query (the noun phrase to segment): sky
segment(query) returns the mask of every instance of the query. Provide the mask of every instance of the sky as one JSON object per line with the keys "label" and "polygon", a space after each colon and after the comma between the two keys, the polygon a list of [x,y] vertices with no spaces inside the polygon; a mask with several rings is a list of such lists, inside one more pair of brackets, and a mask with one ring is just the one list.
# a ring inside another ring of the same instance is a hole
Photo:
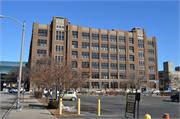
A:
{"label": "sky", "polygon": [[[55,0],[47,1],[49,0],[41,1],[31,1],[0,0],[0,15],[11,17],[17,19],[20,23],[26,22],[25,27],[24,45],[23,52],[23,61],[26,62],[28,61],[29,53],[33,22],[44,24],[50,24],[54,16],[58,16],[66,18],[74,25],[80,25],[84,27],[88,27],[106,29],[118,29],[127,31],[131,31],[135,27],[139,27],[146,30],[146,36],[151,37],[156,37],[157,39],[158,67],[159,71],[163,70],[163,62],[170,61],[174,63],[174,67],[180,66],[180,62],[179,49],[180,42],[179,27],[180,29],[179,20],[179,9],[180,3],[178,0],[168,1],[135,1],[131,0],[125,1],[116,0],[112,1],[108,0],[90,1],[70,1],[72,0],[65,1]],[[17,22],[11,19],[7,18],[0,18],[0,61],[20,61],[20,56],[22,36],[22,26]]]}

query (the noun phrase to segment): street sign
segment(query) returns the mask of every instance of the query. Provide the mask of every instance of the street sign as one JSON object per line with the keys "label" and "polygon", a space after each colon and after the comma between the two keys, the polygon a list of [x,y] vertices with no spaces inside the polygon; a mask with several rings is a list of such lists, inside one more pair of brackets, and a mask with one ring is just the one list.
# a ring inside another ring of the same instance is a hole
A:
{"label": "street sign", "polygon": [[135,118],[135,112],[136,98],[136,94],[127,94],[126,101],[126,108],[125,117],[128,118]]}
{"label": "street sign", "polygon": [[155,83],[159,83],[159,81],[155,81]]}
{"label": "street sign", "polygon": [[20,77],[17,77],[17,82],[20,82]]}

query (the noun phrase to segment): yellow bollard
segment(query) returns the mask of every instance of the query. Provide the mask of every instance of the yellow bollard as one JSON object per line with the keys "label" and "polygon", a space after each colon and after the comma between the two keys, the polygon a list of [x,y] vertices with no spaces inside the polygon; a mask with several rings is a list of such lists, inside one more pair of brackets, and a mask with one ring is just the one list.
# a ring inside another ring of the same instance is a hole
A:
{"label": "yellow bollard", "polygon": [[144,117],[144,119],[151,119],[151,116],[148,114],[147,113]]}
{"label": "yellow bollard", "polygon": [[100,99],[98,99],[98,116],[100,116]]}
{"label": "yellow bollard", "polygon": [[59,115],[63,114],[62,113],[62,98],[60,98],[59,109]]}
{"label": "yellow bollard", "polygon": [[80,99],[78,99],[78,115],[80,115]]}

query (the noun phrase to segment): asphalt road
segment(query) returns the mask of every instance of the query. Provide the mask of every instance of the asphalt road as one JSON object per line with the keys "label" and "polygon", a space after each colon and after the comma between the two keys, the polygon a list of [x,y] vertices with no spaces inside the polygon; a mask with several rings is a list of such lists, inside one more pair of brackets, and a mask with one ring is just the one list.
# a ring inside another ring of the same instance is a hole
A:
{"label": "asphalt road", "polygon": [[13,104],[17,97],[17,93],[13,93],[5,92],[0,91],[0,108],[1,106],[0,111],[0,118],[2,118],[10,108]]}
{"label": "asphalt road", "polygon": [[[78,97],[81,101],[81,111],[86,112],[87,112],[93,116],[93,115],[97,115],[97,109],[98,99],[100,99],[101,103],[101,115],[107,115],[107,118],[112,115],[112,116],[116,115],[123,118],[125,114],[126,102],[126,96],[78,96]],[[162,119],[162,117],[164,113],[168,113],[169,114],[171,119],[179,119],[179,102],[171,102],[170,98],[169,96],[165,97],[151,97],[143,96],[142,99],[139,104],[139,118],[144,118],[145,114],[150,114],[152,119],[159,118],[159,119],[161,118]],[[63,104],[66,106],[74,106],[77,108],[78,101],[73,101],[63,100]],[[137,107],[137,102],[136,105]],[[136,110],[137,112],[137,109]]]}

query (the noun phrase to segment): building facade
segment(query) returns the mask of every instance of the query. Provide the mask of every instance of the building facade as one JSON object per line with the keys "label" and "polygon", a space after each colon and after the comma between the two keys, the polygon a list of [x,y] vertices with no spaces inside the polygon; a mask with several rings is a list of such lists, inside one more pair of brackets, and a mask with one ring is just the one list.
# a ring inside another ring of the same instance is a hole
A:
{"label": "building facade", "polygon": [[171,88],[171,90],[178,90],[179,92],[180,84],[180,72],[179,67],[175,67],[175,71],[174,72],[173,62],[163,62],[164,71],[163,69],[163,71],[159,71],[159,84],[160,90],[168,90],[166,89]]}
{"label": "building facade", "polygon": [[[54,17],[50,25],[43,24],[33,23],[32,35],[31,42],[29,58],[29,62],[36,61],[43,57],[47,57],[51,55],[58,61],[71,61],[74,65],[73,66],[74,70],[81,68],[86,68],[87,72],[83,72],[85,76],[87,73],[91,73],[87,83],[87,88],[94,89],[101,89],[106,88],[110,89],[113,88],[121,89],[123,83],[121,82],[125,81],[124,75],[128,75],[132,71],[144,72],[147,77],[149,82],[153,83],[153,87],[144,85],[143,88],[150,89],[159,89],[158,85],[153,82],[158,81],[158,73],[157,50],[157,46],[156,37],[147,37],[145,29],[138,28],[134,28],[130,31],[119,30],[115,29],[109,30],[104,30],[100,28],[99,29],[83,27],[79,25],[73,25],[69,23],[67,18],[58,17]],[[128,84],[126,88],[129,88]]]}

